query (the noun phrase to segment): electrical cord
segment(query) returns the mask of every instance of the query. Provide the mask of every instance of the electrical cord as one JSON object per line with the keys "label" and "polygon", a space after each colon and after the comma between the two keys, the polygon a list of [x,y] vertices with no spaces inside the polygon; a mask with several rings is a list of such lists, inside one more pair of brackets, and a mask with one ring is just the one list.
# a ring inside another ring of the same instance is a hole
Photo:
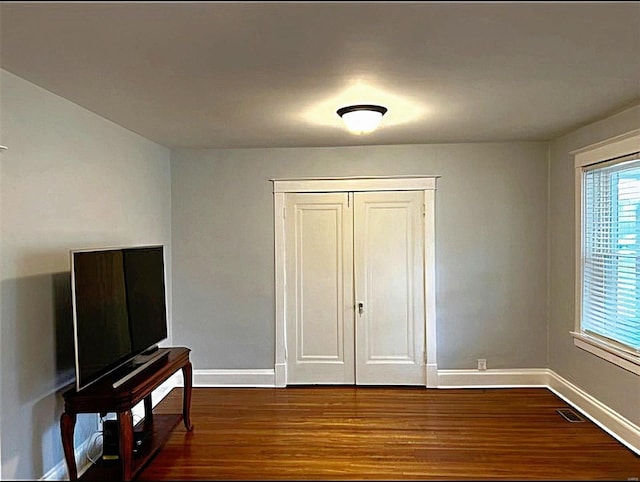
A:
{"label": "electrical cord", "polygon": [[[91,463],[95,465],[100,459],[102,455],[101,446],[98,445],[98,442],[101,438],[104,444],[103,432],[104,428],[103,429],[95,432],[92,436],[92,440],[90,441],[86,456]],[[144,417],[137,415],[133,414],[133,424],[134,426],[143,420]],[[99,415],[101,426],[104,427],[105,420],[111,420],[108,418],[106,418],[108,414],[103,415],[105,416]],[[91,455],[95,453],[95,457]]]}
{"label": "electrical cord", "polygon": [[[99,460],[101,455],[101,451],[97,448],[97,441],[103,437],[103,432],[99,431],[93,434],[93,439],[90,443],[87,452],[87,458],[91,463],[95,465]],[[91,457],[93,452],[97,455],[96,458]]]}
{"label": "electrical cord", "polygon": [[133,421],[133,425],[134,427],[143,420],[144,417],[138,416],[140,415],[132,414]]}

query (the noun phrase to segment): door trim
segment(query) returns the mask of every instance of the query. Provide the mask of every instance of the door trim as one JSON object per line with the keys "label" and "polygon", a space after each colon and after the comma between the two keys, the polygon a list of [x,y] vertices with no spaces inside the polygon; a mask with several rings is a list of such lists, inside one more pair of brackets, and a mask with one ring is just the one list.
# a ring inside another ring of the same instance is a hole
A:
{"label": "door trim", "polygon": [[298,192],[351,192],[374,191],[384,191],[391,190],[395,191],[410,190],[436,190],[436,181],[439,176],[412,176],[390,177],[381,176],[379,177],[352,177],[330,178],[315,178],[299,179],[295,178],[287,179],[272,179],[274,193]]}
{"label": "door trim", "polygon": [[289,192],[348,192],[417,190],[424,191],[424,260],[425,346],[426,387],[437,388],[436,303],[435,290],[436,286],[435,265],[435,198],[436,182],[439,176],[400,176],[398,177],[356,177],[289,179],[272,179],[274,199],[275,272],[275,387],[283,387],[287,385],[286,354],[286,332],[285,249],[285,194]]}

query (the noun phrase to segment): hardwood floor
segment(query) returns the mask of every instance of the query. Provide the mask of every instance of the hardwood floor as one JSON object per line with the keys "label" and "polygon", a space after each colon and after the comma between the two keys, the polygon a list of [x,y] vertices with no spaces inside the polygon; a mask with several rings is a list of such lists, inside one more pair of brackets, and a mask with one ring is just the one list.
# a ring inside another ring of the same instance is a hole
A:
{"label": "hardwood floor", "polygon": [[[191,412],[194,431],[189,434],[180,423],[163,448],[139,476],[137,480],[324,480],[353,479],[398,480],[403,479],[506,480],[640,480],[640,457],[587,419],[583,422],[567,422],[555,409],[570,407],[549,390],[541,388],[487,389],[433,389],[401,387],[310,386],[281,388],[194,388]],[[174,389],[156,408],[157,414],[181,411],[181,389]]]}

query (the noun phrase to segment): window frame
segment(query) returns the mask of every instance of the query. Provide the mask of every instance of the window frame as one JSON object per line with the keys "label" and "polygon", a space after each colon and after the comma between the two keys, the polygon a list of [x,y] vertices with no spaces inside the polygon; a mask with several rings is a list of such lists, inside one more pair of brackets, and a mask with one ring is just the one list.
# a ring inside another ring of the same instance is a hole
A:
{"label": "window frame", "polygon": [[630,155],[640,151],[640,128],[630,132],[572,152],[574,157],[575,179],[575,308],[574,331],[570,332],[573,338],[575,346],[640,376],[640,354],[627,349],[623,346],[602,339],[584,332],[581,327],[582,316],[584,249],[582,236],[584,221],[584,172],[596,164],[611,162],[614,159]]}

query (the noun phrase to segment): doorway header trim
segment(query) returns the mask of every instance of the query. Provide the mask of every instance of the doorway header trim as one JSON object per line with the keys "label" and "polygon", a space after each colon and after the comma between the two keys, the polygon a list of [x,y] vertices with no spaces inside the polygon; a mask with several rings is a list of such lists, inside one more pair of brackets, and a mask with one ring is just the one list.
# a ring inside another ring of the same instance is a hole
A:
{"label": "doorway header trim", "polygon": [[436,190],[436,180],[441,176],[402,176],[400,177],[352,177],[330,178],[284,179],[272,179],[274,193],[298,192],[345,192],[378,191],[421,190]]}

